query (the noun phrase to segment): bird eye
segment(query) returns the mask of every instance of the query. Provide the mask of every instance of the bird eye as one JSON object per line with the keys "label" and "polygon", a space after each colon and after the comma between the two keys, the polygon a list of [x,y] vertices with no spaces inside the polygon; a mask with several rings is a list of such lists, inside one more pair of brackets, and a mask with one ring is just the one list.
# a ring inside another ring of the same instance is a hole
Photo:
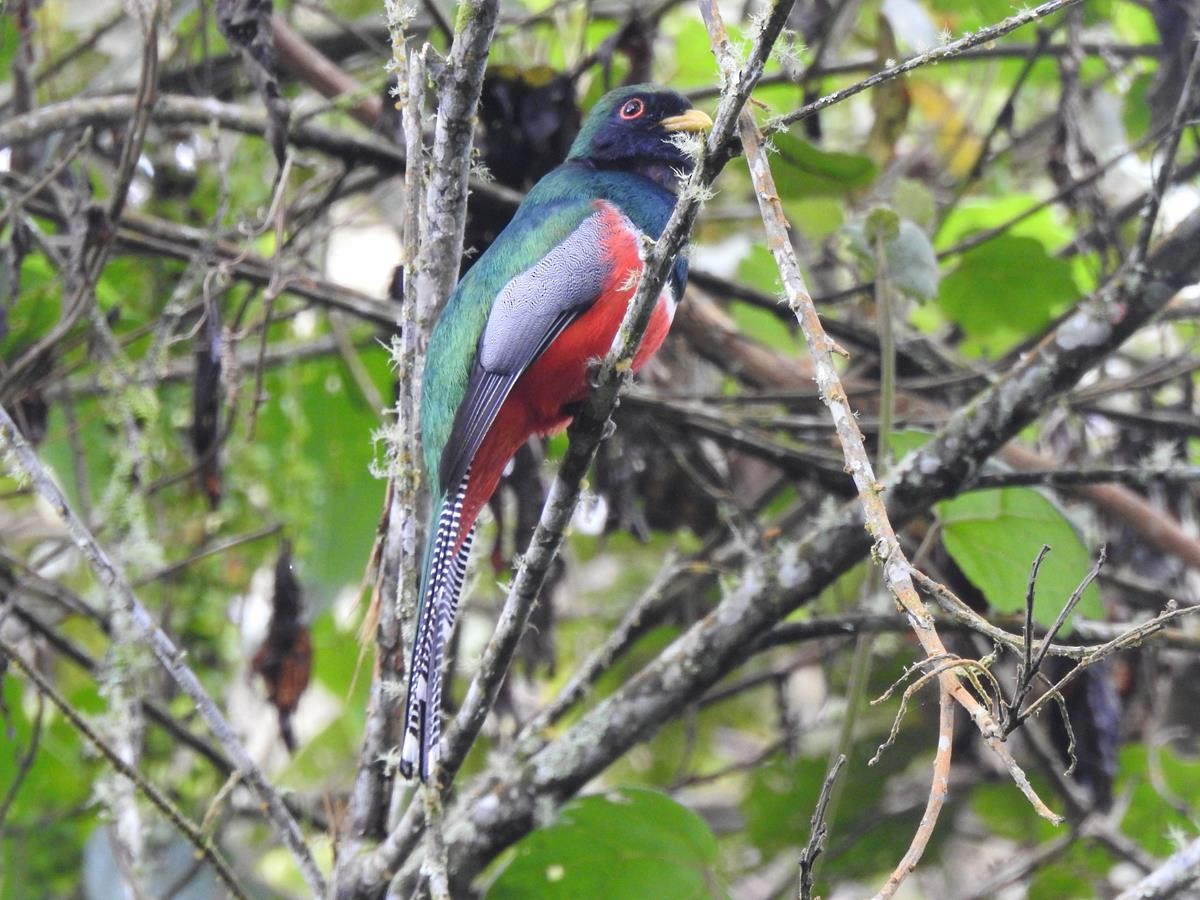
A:
{"label": "bird eye", "polygon": [[640,99],[635,98],[628,101],[621,107],[619,115],[623,120],[630,120],[638,118],[644,113],[645,109],[644,102]]}

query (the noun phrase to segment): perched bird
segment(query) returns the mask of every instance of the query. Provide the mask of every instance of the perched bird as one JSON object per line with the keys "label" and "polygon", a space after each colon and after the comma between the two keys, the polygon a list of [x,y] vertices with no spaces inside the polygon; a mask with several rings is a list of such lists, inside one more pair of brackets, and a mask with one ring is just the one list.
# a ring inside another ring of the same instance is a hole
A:
{"label": "perched bird", "polygon": [[[444,649],[454,623],[477,516],[496,489],[506,464],[528,438],[565,429],[589,392],[589,365],[609,352],[642,270],[643,236],[658,239],[674,206],[679,181],[695,164],[678,139],[680,133],[708,131],[713,121],[678,93],[646,84],[614,90],[602,97],[585,120],[566,160],[534,185],[508,225],[460,281],[435,325],[428,349],[421,406],[422,443],[433,499],[413,647],[400,767],[403,775],[427,780],[438,762]],[[634,358],[635,373],[663,343],[686,279],[686,261],[677,258]]]}

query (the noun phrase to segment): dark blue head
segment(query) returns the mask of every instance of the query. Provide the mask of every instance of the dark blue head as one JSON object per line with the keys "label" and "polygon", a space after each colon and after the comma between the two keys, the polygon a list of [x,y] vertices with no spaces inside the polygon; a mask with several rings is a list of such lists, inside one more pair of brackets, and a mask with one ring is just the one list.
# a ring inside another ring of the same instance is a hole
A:
{"label": "dark blue head", "polygon": [[603,96],[591,110],[572,146],[568,158],[586,162],[600,168],[619,168],[642,172],[657,180],[660,174],[691,171],[695,161],[671,138],[681,133],[701,133],[711,129],[712,121],[708,115],[697,109],[681,94],[649,84],[618,88]]}

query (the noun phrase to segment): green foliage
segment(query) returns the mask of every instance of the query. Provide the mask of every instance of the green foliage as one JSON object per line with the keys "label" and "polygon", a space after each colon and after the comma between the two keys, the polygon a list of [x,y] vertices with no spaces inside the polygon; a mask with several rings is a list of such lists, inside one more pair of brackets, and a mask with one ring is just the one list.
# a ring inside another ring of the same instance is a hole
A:
{"label": "green foliage", "polygon": [[1135,78],[1124,96],[1123,123],[1131,138],[1141,137],[1148,132],[1150,125],[1150,108],[1147,94],[1154,82],[1154,76],[1150,73],[1142,73]]}
{"label": "green foliage", "polygon": [[870,185],[878,174],[877,168],[868,156],[819,149],[812,143],[789,133],[775,135],[770,141],[774,151],[770,158],[777,189],[782,199],[818,196],[842,196]]}
{"label": "green foliage", "polygon": [[[880,804],[888,783],[909,770],[927,771],[928,732],[914,724],[917,713],[910,708],[910,716],[895,742],[872,767],[865,764],[885,737],[891,720],[881,715],[852,749],[841,777],[840,799],[828,824],[831,840],[821,864],[821,878],[871,878],[890,870],[904,853],[920,817],[921,809],[911,809],[899,814],[882,812]],[[743,806],[746,814],[746,833],[752,844],[768,857],[803,846],[808,840],[811,817],[827,772],[828,756],[804,756],[792,760],[780,753],[754,772]],[[935,846],[946,836],[935,833]]]}
{"label": "green foliage", "polygon": [[[971,809],[994,835],[1016,841],[1029,842],[1050,840],[1061,832],[1059,828],[1037,814],[1024,796],[1009,783],[986,783],[975,786],[971,793]],[[1043,779],[1033,778],[1034,789],[1045,797],[1046,786]]]}
{"label": "green foliage", "polygon": [[876,234],[882,239],[888,272],[893,284],[903,293],[915,299],[927,300],[937,295],[940,274],[939,265],[931,243],[925,232],[912,221],[902,219],[892,210],[880,207],[875,209],[862,224],[847,226],[846,230],[852,250],[861,263],[866,278],[876,277]]}
{"label": "green foliage", "polygon": [[[87,833],[97,820],[99,811],[91,805],[92,780],[98,777],[102,767],[83,747],[73,727],[46,701],[39,746],[5,820],[4,840],[0,840],[0,898],[28,896],[29,885],[38,885],[38,896],[69,896],[78,879],[79,863]],[[0,680],[0,708],[5,712],[0,743],[0,797],[4,796],[13,784],[32,739],[37,712],[36,695],[18,677],[7,676]],[[104,707],[93,683],[79,677],[71,677],[66,693],[71,702],[92,713]]]}
{"label": "green foliage", "polygon": [[[301,541],[308,576],[328,593],[361,578],[383,505],[385,482],[369,476],[370,462],[376,457],[372,435],[381,422],[376,411],[368,409],[344,367],[338,362],[322,359],[270,373],[265,383],[274,401],[260,412],[260,442],[247,448],[282,507],[274,513],[295,526]],[[387,355],[382,348],[374,348],[361,357],[379,387],[386,391]],[[287,453],[262,452],[268,447],[289,448]]]}
{"label": "green foliage", "polygon": [[623,787],[600,795],[582,796],[565,805],[554,823],[533,832],[516,844],[514,856],[485,894],[491,900],[534,897],[579,900],[641,900],[653,884],[653,896],[667,900],[692,900],[725,897],[715,870],[717,843],[710,829],[701,817],[660,792]]}
{"label": "green foliage", "polygon": [[1024,218],[1007,229],[1006,235],[1031,238],[1041,243],[1048,250],[1062,245],[1074,237],[1074,231],[1052,207],[1044,207],[1030,215],[1029,210],[1039,204],[1039,197],[1021,192],[1006,192],[995,196],[964,200],[947,216],[938,232],[936,246],[939,251],[947,250],[963,240],[980,232],[1007,225],[1019,216]]}
{"label": "green foliage", "polygon": [[7,316],[12,325],[8,333],[0,337],[0,354],[7,358],[15,352],[31,346],[60,319],[61,293],[54,271],[43,254],[33,253],[26,257],[21,268],[21,291],[7,312]]}
{"label": "green foliage", "polygon": [[845,211],[843,203],[836,197],[811,196],[786,199],[783,202],[785,212],[790,223],[810,240],[819,241],[837,233],[844,223]]}
{"label": "green foliage", "polygon": [[[1120,750],[1115,792],[1120,796],[1127,794],[1132,798],[1120,824],[1121,831],[1148,852],[1157,856],[1166,856],[1178,850],[1179,836],[1193,836],[1198,825],[1193,798],[1200,796],[1200,761],[1195,756],[1183,757],[1169,746],[1159,747],[1150,751],[1144,744],[1128,744]],[[1161,782],[1156,784],[1151,777],[1151,751],[1155,755],[1154,765],[1161,774]]]}
{"label": "green foliage", "polygon": [[[1024,611],[1029,568],[1044,543],[1052,548],[1039,570],[1034,607],[1035,620],[1044,627],[1052,625],[1056,616],[1092,565],[1091,557],[1075,529],[1055,505],[1034,490],[1026,488],[1005,488],[967,493],[937,505],[945,546],[955,561],[996,611],[1007,613]],[[1094,583],[1084,592],[1075,613],[1085,619],[1102,620],[1105,613]]]}
{"label": "green foliage", "polygon": [[1044,329],[1055,316],[1069,306],[1078,296],[1070,263],[1050,257],[1040,242],[1026,237],[1007,236],[994,239],[963,254],[957,267],[942,280],[938,303],[949,319],[959,325],[967,336],[962,348],[966,354],[994,357]]}
{"label": "green foliage", "polygon": [[[946,550],[994,609],[1003,613],[1023,612],[1030,568],[1044,543],[1052,548],[1040,567],[1035,595],[1034,614],[1036,622],[1045,627],[1052,625],[1063,605],[1090,569],[1094,560],[1073,524],[1060,507],[1032,488],[1012,487],[968,492],[935,505]],[[927,442],[932,435],[914,430],[893,433],[889,443],[898,456],[904,456]],[[1104,619],[1104,609],[1094,583],[1083,594],[1074,614],[1096,622]]]}

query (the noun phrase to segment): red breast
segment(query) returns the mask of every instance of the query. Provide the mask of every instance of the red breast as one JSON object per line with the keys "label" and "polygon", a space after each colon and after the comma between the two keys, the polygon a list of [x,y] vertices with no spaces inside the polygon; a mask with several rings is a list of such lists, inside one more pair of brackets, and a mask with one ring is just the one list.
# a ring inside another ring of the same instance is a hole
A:
{"label": "red breast", "polygon": [[[573,407],[589,395],[588,363],[604,358],[611,348],[642,269],[639,232],[615,206],[605,201],[597,201],[596,207],[606,219],[603,251],[610,262],[610,274],[597,301],[562,333],[518,380],[475,456],[461,518],[458,545],[474,523],[481,508],[490,499],[509,460],[530,436],[552,434],[568,426],[574,414]],[[661,346],[671,325],[676,301],[668,287],[659,299],[632,363],[635,374]]]}

